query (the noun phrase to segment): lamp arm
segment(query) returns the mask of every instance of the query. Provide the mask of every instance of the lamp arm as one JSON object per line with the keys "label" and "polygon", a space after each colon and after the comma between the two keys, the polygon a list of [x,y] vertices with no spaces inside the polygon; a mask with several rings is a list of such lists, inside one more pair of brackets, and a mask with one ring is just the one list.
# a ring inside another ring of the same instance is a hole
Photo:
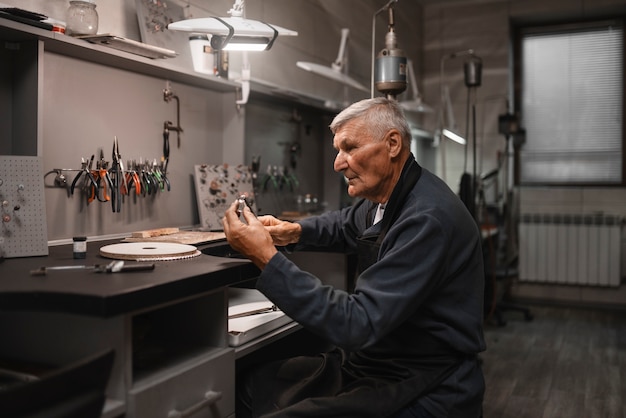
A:
{"label": "lamp arm", "polygon": [[449,118],[450,126],[453,127],[455,122],[452,112],[451,102],[448,88],[444,84],[443,80],[444,76],[444,66],[446,60],[468,55],[474,55],[474,49],[469,49],[445,55],[442,56],[440,60],[440,91],[441,111],[438,119],[439,127],[442,131],[446,124],[446,116]]}
{"label": "lamp arm", "polygon": [[349,29],[344,27],[341,31],[341,38],[340,45],[337,57],[332,66],[334,70],[341,71],[344,69],[346,58],[346,47],[349,35]]}
{"label": "lamp arm", "polygon": [[236,100],[236,104],[238,108],[242,105],[245,105],[248,101],[250,90],[250,81],[251,73],[248,55],[248,51],[242,51],[242,59],[241,82],[241,99]]}
{"label": "lamp arm", "polygon": [[390,0],[380,9],[374,14],[377,15],[390,8],[392,3],[394,3],[398,1],[399,0]]}
{"label": "lamp arm", "polygon": [[[453,129],[456,129],[456,123],[451,102],[449,90],[448,86],[444,84],[443,90],[445,107],[444,126],[446,125]],[[447,121],[446,119],[447,116]]]}
{"label": "lamp arm", "polygon": [[245,1],[243,0],[235,0],[235,2],[233,6],[228,12],[231,16],[236,17],[242,17],[244,13],[245,7]]}
{"label": "lamp arm", "polygon": [[413,99],[418,100],[420,97],[415,76],[413,64],[411,59],[407,59],[407,63],[409,79],[409,84],[411,85],[413,94]]}

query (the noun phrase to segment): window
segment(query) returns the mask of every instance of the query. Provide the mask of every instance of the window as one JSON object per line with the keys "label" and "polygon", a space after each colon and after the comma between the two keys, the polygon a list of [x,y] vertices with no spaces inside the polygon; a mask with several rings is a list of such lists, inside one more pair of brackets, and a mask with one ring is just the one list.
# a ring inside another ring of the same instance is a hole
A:
{"label": "window", "polygon": [[623,29],[621,21],[607,21],[545,27],[522,28],[519,32],[517,55],[521,65],[517,73],[521,87],[517,103],[521,112],[522,125],[526,131],[525,141],[519,150],[519,178],[522,184],[562,184],[623,184]]}

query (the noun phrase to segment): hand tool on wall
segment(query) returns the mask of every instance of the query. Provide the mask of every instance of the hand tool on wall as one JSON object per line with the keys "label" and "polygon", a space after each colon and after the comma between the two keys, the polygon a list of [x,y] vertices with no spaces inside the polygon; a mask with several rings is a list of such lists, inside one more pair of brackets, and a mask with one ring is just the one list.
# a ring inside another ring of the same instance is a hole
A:
{"label": "hand tool on wall", "polygon": [[[89,182],[91,185],[91,187],[97,187],[96,182],[88,166],[89,163],[83,158],[81,158],[81,168],[78,173],[74,178],[71,184],[70,189],[70,194],[73,195],[76,187],[81,177],[84,179],[85,187],[89,187]],[[93,161],[93,154],[91,161]]]}
{"label": "hand tool on wall", "polygon": [[140,173],[141,187],[143,196],[148,195],[152,193],[154,187],[153,185],[153,181],[149,173],[148,163],[144,163],[140,157],[139,165],[137,167],[138,172]]}
{"label": "hand tool on wall", "polygon": [[282,172],[282,176],[283,180],[288,186],[292,192],[299,187],[299,181],[296,176],[289,171],[288,167],[283,167]]}
{"label": "hand tool on wall", "polygon": [[111,178],[112,184],[111,199],[113,212],[121,212],[122,192],[122,185],[128,191],[128,186],[124,172],[123,162],[119,150],[119,145],[117,137],[115,135],[114,140],[112,154],[112,161],[111,174],[113,175]]}
{"label": "hand tool on wall", "polygon": [[30,271],[31,275],[45,275],[51,271],[85,270],[92,270],[96,273],[111,273],[124,272],[145,271],[154,270],[156,264],[139,263],[127,264],[121,260],[115,260],[107,264],[83,265],[73,265],[42,267]]}
{"label": "hand tool on wall", "polygon": [[122,194],[130,195],[130,194],[133,187],[137,196],[140,195],[142,190],[141,185],[141,181],[137,172],[137,168],[135,163],[128,160],[127,163],[128,170],[124,173],[125,179],[123,186]]}
{"label": "hand tool on wall", "polygon": [[[155,194],[159,191],[171,191],[171,184],[167,174],[170,152],[169,135],[170,127],[168,121],[164,125],[163,142],[163,154],[159,163],[157,158],[144,161],[140,156],[139,163],[135,160],[128,160],[126,168],[121,155],[118,137],[114,137],[111,162],[106,160],[101,147],[98,152],[98,159],[94,153],[89,160],[81,158],[81,169],[63,169],[55,168],[44,175],[44,183],[46,177],[51,174],[56,174],[54,185],[45,187],[61,187],[66,189],[69,197],[74,194],[77,187],[83,190],[87,198],[87,204],[97,200],[101,202],[111,202],[113,213],[120,213],[124,199],[124,195],[130,195],[133,187],[137,196]],[[70,184],[64,172],[77,172]],[[94,159],[96,163],[94,168]]]}
{"label": "hand tool on wall", "polygon": [[155,178],[156,178],[161,190],[165,190],[170,191],[171,186],[166,174],[162,167],[162,165],[158,165],[156,159],[155,159],[153,163],[153,167],[152,171]]}
{"label": "hand tool on wall", "polygon": [[268,165],[265,175],[262,182],[263,187],[263,191],[268,191],[268,183],[271,182],[275,189],[279,189],[279,180],[278,167],[274,166]]}
{"label": "hand tool on wall", "polygon": [[170,186],[169,181],[167,177],[167,172],[169,160],[170,152],[169,132],[170,130],[169,122],[164,122],[163,141],[164,139],[163,146],[163,155],[161,160],[161,164],[160,168],[162,176],[164,180],[167,184],[168,191],[170,190]]}
{"label": "hand tool on wall", "polygon": [[162,163],[163,171],[165,172],[167,171],[167,167],[169,160],[170,151],[169,134],[169,126],[168,121],[164,122],[163,141],[163,150]]}
{"label": "hand tool on wall", "polygon": [[108,169],[108,163],[105,159],[103,150],[101,148],[99,152],[100,158],[96,163],[96,170],[91,172],[95,179],[96,187],[92,187],[92,192],[88,200],[89,204],[95,199],[101,202],[107,202],[111,199],[107,190],[111,190],[113,187],[111,178]]}

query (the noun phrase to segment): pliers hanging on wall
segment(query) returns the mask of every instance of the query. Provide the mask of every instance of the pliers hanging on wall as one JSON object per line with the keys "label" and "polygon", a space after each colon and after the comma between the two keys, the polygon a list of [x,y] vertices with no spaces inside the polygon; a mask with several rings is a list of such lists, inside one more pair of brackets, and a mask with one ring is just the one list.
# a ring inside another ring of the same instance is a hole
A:
{"label": "pliers hanging on wall", "polygon": [[[75,177],[72,182],[70,188],[70,194],[73,195],[75,188],[83,174],[85,175],[85,182],[89,181],[91,183],[91,187],[97,187],[97,183],[91,173],[89,163],[83,158],[81,158],[81,169]],[[93,154],[90,161],[92,162],[94,158]]]}
{"label": "pliers hanging on wall", "polygon": [[157,186],[153,185],[154,181],[151,176],[150,172],[149,163],[147,162],[143,163],[140,158],[139,168],[141,183],[142,194],[143,196],[147,195],[151,195],[153,190],[156,194],[156,187]]}
{"label": "pliers hanging on wall", "polygon": [[132,188],[135,188],[136,195],[140,195],[142,190],[141,185],[141,181],[137,173],[137,169],[136,164],[133,164],[129,159],[127,162],[128,171],[125,171],[125,179],[124,184],[121,185],[125,188],[122,191],[123,194],[130,195]]}
{"label": "pliers hanging on wall", "polygon": [[92,192],[88,200],[89,203],[96,199],[101,202],[106,202],[110,201],[110,197],[107,192],[107,188],[112,189],[113,187],[110,175],[108,169],[108,162],[104,158],[103,150],[101,148],[100,153],[100,160],[96,164],[96,170],[92,171],[92,175],[95,179],[96,186],[92,188]]}
{"label": "pliers hanging on wall", "polygon": [[122,185],[124,185],[126,190],[128,190],[128,186],[124,172],[123,162],[119,150],[119,145],[117,137],[114,137],[114,140],[112,154],[112,166],[110,172],[114,175],[110,178],[112,183],[111,200],[113,212],[121,212],[122,194]]}
{"label": "pliers hanging on wall", "polygon": [[169,135],[171,127],[171,123],[167,121],[164,123],[163,140],[164,138],[163,147],[163,155],[161,159],[160,172],[162,178],[162,182],[167,183],[167,190],[170,191],[170,183],[167,177],[167,172],[169,161],[170,152],[170,148]]}

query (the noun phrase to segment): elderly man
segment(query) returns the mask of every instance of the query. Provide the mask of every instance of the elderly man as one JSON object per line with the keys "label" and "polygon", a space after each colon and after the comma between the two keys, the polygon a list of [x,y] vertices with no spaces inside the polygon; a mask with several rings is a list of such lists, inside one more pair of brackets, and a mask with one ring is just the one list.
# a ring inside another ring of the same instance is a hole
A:
{"label": "elderly man", "polygon": [[[480,417],[485,383],[476,354],[485,349],[482,327],[484,273],[480,233],[474,220],[458,197],[437,177],[419,166],[410,151],[410,129],[397,102],[380,97],[357,102],[339,113],[330,125],[337,154],[333,168],[346,177],[349,196],[364,198],[353,206],[295,222],[285,222],[270,216],[255,217],[248,208],[244,208],[242,223],[233,204],[224,216],[224,229],[229,243],[262,270],[256,287],[290,317],[307,329],[333,344],[337,348],[318,356],[293,358],[263,366],[249,375],[241,402],[249,411],[238,409],[237,416],[310,417]],[[296,250],[312,248],[358,254],[358,275],[353,292],[347,292],[324,285],[318,278],[301,270],[276,249],[287,245]]]}

